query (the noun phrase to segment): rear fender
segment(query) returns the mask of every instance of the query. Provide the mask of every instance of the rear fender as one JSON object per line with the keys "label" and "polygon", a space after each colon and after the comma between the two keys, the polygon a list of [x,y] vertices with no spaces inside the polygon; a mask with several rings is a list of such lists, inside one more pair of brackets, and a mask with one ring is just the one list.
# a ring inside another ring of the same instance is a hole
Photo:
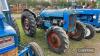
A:
{"label": "rear fender", "polygon": [[23,12],[26,11],[30,12],[33,16],[34,14],[34,18],[36,18],[36,14],[30,10],[28,9],[24,9]]}

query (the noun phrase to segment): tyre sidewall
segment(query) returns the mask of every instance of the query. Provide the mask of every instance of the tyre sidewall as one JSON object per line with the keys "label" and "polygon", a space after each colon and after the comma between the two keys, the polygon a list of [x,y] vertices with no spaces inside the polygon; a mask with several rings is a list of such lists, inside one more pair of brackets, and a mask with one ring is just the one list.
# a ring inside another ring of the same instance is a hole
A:
{"label": "tyre sidewall", "polygon": [[[76,22],[76,31],[77,29],[79,32],[80,30],[81,35],[77,37],[79,38],[73,38],[76,36],[70,37],[73,41],[74,40],[79,41],[83,39],[85,35],[85,28],[84,24],[80,22]],[[79,30],[78,27],[81,27],[81,29]]]}
{"label": "tyre sidewall", "polygon": [[93,26],[89,24],[86,24],[86,29],[87,27],[90,31],[90,35],[89,36],[85,36],[85,39],[90,39],[94,37],[95,35],[95,30]]}
{"label": "tyre sidewall", "polygon": [[[36,35],[36,24],[33,26],[32,24],[37,22],[35,20],[36,19],[32,19],[36,17],[33,17],[35,16],[30,13],[31,12],[26,11],[22,13],[22,21],[21,19],[23,29],[24,29],[25,34],[32,37]],[[29,30],[27,34],[24,27],[24,23],[23,25],[25,19],[26,17],[29,21]],[[35,21],[36,22],[32,22],[34,21]]]}
{"label": "tyre sidewall", "polygon": [[[55,32],[59,37],[61,41],[61,46],[59,48],[55,49],[50,46],[47,40],[47,43],[48,45],[51,50],[57,53],[63,53],[64,51],[65,48],[66,50],[65,45],[66,44],[65,41],[64,43],[65,39],[63,38],[67,38],[66,41],[68,41],[67,43],[69,46],[69,42],[68,44],[69,40],[68,39],[68,37],[64,37],[66,36],[62,35],[63,33],[58,30],[55,28],[56,29],[49,30],[48,34],[47,32],[47,37],[46,37],[48,41],[48,36],[51,31]],[[67,34],[66,33],[66,35],[67,35]]]}

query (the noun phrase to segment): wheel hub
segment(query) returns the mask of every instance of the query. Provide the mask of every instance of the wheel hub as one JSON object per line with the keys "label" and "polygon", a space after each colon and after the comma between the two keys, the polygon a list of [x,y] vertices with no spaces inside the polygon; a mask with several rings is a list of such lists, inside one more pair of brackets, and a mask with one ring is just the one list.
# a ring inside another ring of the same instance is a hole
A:
{"label": "wheel hub", "polygon": [[51,47],[54,48],[59,48],[61,44],[61,41],[57,34],[55,32],[51,32],[48,37],[48,41]]}
{"label": "wheel hub", "polygon": [[87,27],[86,29],[86,36],[88,36],[92,33],[91,32]]}
{"label": "wheel hub", "polygon": [[81,34],[78,30],[74,30],[76,31],[70,33],[70,36],[73,38],[78,38]]}
{"label": "wheel hub", "polygon": [[26,32],[29,28],[29,20],[26,18],[24,22],[24,25]]}

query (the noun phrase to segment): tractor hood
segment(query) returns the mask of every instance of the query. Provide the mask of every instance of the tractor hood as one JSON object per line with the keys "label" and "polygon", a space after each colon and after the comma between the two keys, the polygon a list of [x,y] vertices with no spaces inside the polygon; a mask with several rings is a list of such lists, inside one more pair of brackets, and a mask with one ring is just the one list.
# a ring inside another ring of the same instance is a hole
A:
{"label": "tractor hood", "polygon": [[11,26],[6,23],[3,22],[4,17],[5,18],[2,12],[0,12],[0,37],[11,35],[17,34],[16,33],[16,32]]}
{"label": "tractor hood", "polygon": [[64,15],[64,13],[70,14],[74,14],[75,13],[74,10],[69,10],[65,8],[63,9],[50,9],[41,11],[40,16],[45,17],[63,17]]}
{"label": "tractor hood", "polygon": [[5,23],[4,24],[4,28],[0,28],[0,37],[8,36],[11,35],[15,35],[16,33],[16,31],[9,25]]}
{"label": "tractor hood", "polygon": [[96,14],[100,13],[100,9],[73,9],[79,14]]}

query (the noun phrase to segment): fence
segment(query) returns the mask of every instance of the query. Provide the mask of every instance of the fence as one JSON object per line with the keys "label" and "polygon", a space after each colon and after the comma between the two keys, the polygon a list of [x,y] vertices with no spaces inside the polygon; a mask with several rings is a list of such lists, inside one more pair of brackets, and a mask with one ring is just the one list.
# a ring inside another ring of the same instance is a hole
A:
{"label": "fence", "polygon": [[20,13],[24,10],[23,9],[27,8],[27,5],[25,4],[16,4],[14,5],[9,6],[11,7],[12,14],[13,13]]}

